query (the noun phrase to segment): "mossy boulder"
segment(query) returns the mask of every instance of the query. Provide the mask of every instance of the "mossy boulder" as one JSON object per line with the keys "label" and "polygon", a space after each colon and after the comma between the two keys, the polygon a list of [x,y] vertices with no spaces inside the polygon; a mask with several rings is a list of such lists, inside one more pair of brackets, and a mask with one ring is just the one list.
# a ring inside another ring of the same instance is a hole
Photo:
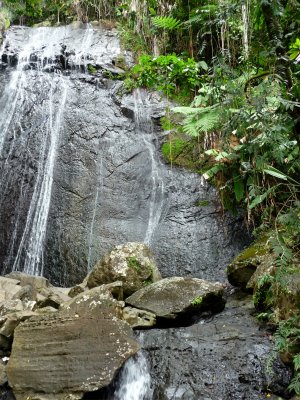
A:
{"label": "mossy boulder", "polygon": [[154,258],[148,246],[142,243],[126,243],[128,244],[117,246],[104,256],[101,260],[93,269],[87,278],[87,284],[88,288],[92,288],[98,286],[111,283],[117,281],[122,281],[123,285],[124,297],[128,296],[147,285],[148,285],[161,279],[161,275],[158,269]]}
{"label": "mossy boulder", "polygon": [[[266,237],[257,241],[247,248],[235,258],[231,264],[227,268],[227,273],[228,281],[234,286],[246,289],[249,282],[251,278],[257,269],[259,265],[263,262],[266,256],[269,252],[269,246]],[[251,289],[250,285],[247,289]]]}
{"label": "mossy boulder", "polygon": [[274,311],[274,319],[277,321],[286,320],[290,318],[296,314],[300,312],[300,273],[298,268],[298,271],[288,273],[281,276],[279,282],[274,282],[273,287],[274,292],[276,292],[276,298],[274,298],[274,303],[273,307]]}
{"label": "mossy boulder", "polygon": [[223,298],[223,288],[222,284],[209,282],[204,280],[195,278],[172,277],[163,279],[144,288],[136,292],[125,300],[128,305],[154,313],[157,317],[169,320],[181,319],[187,316],[196,315],[204,311],[210,311],[214,312],[221,311],[224,307],[225,302]]}

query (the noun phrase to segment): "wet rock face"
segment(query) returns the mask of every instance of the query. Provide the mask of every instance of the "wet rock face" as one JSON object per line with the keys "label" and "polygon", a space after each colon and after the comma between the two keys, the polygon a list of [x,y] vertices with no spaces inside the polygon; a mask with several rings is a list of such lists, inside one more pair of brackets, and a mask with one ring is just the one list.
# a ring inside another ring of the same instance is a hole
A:
{"label": "wet rock face", "polygon": [[287,398],[286,386],[291,378],[291,371],[282,365],[278,368],[273,376],[266,376],[266,364],[269,359],[272,344],[264,333],[260,331],[254,318],[249,316],[249,307],[252,299],[242,302],[229,298],[225,311],[208,319],[186,328],[147,331],[140,334],[140,339],[147,351],[151,366],[153,396],[150,400],[197,400],[202,399],[221,400],[258,400],[264,398],[263,392],[269,389],[275,394]]}
{"label": "wet rock face", "polygon": [[[91,74],[73,71],[67,76],[50,72],[37,77],[37,70],[31,69],[22,72],[24,81],[15,105],[15,125],[11,123],[6,135],[0,165],[1,192],[0,197],[0,244],[0,264],[5,272],[9,272],[15,264],[15,268],[22,269],[24,258],[28,257],[31,233],[25,232],[26,222],[32,233],[40,231],[33,225],[37,201],[42,185],[37,179],[50,169],[43,160],[42,148],[49,146],[51,134],[46,134],[50,107],[57,113],[61,109],[61,117],[53,168],[51,191],[45,238],[41,245],[44,249],[39,259],[44,274],[54,285],[69,286],[79,283],[103,255],[117,245],[128,242],[148,242],[153,251],[159,268],[163,276],[188,275],[211,280],[225,280],[223,268],[244,245],[247,238],[241,234],[239,221],[221,213],[217,193],[197,175],[164,165],[160,159],[161,132],[151,124],[153,119],[157,121],[160,114],[157,99],[143,92],[138,96],[127,96],[125,102],[121,103],[113,95],[113,84],[107,81],[97,83]],[[101,46],[109,50],[104,54],[103,64],[117,54],[116,39],[111,32],[102,38]],[[7,50],[11,55],[19,53],[25,42],[20,30],[15,29],[8,34],[11,45]],[[65,53],[75,48],[78,39],[87,33],[83,30],[73,30],[67,37]],[[7,87],[15,68],[6,68],[0,74],[0,86]],[[88,50],[92,55],[93,60],[102,59],[100,54],[93,54],[101,37],[97,34]],[[17,98],[6,92],[0,99],[1,107]],[[132,114],[145,116],[142,123],[135,123]],[[57,31],[43,29],[47,39]],[[51,51],[60,55],[60,48],[54,46]],[[62,104],[64,92],[67,98]],[[1,112],[0,119],[5,117]],[[126,113],[126,108],[132,112]]]}

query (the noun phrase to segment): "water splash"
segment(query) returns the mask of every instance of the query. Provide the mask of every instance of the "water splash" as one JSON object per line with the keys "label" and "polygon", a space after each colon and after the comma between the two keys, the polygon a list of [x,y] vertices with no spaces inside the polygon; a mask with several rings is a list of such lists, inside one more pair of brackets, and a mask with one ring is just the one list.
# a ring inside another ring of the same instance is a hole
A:
{"label": "water splash", "polygon": [[128,360],[125,364],[120,375],[119,384],[114,396],[114,400],[147,400],[152,398],[151,394],[151,377],[150,375],[148,361],[143,351],[141,351],[133,357]]}
{"label": "water splash", "polygon": [[136,126],[143,141],[144,142],[149,153],[151,165],[151,174],[152,186],[150,195],[148,223],[143,242],[149,245],[151,242],[155,231],[160,221],[164,205],[164,181],[159,169],[159,160],[157,159],[155,147],[153,143],[154,139],[153,130],[153,125],[150,114],[151,110],[151,106],[146,92],[139,89],[134,91],[134,109]]}

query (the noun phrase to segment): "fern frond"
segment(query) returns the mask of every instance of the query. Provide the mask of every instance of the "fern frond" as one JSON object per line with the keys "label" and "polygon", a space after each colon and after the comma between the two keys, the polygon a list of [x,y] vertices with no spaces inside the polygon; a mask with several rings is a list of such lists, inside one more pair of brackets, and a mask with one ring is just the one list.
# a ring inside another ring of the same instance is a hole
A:
{"label": "fern frond", "polygon": [[158,28],[169,30],[174,30],[179,28],[182,22],[170,16],[157,16],[152,18],[152,22],[155,27]]}
{"label": "fern frond", "polygon": [[217,126],[219,122],[220,116],[219,112],[215,111],[211,111],[213,112],[207,112],[199,115],[199,117],[196,123],[195,122],[196,129],[200,132],[210,132],[214,130]]}
{"label": "fern frond", "polygon": [[219,110],[207,111],[203,112],[197,115],[191,114],[188,115],[183,122],[183,131],[190,136],[196,137],[203,133],[212,131],[218,126],[220,118],[220,114]]}
{"label": "fern frond", "polygon": [[215,105],[204,107],[176,107],[172,108],[172,111],[177,113],[181,113],[185,115],[193,114],[194,115],[210,112],[213,110],[214,110],[218,109],[219,105],[220,104],[215,104]]}
{"label": "fern frond", "polygon": [[194,115],[198,114],[199,110],[199,108],[191,107],[174,107],[173,109],[172,107],[172,111],[176,113],[182,113],[180,114],[188,115],[192,114]]}

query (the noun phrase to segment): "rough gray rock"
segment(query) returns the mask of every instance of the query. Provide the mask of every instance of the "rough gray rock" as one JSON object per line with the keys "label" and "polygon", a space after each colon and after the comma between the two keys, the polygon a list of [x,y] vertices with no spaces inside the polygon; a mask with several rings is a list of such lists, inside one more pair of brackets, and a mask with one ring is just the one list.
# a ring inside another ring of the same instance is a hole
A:
{"label": "rough gray rock", "polygon": [[[24,70],[24,102],[17,101],[15,113],[17,117],[8,129],[0,162],[0,177],[2,188],[0,195],[0,233],[0,262],[4,274],[11,270],[19,250],[39,171],[45,167],[39,164],[43,147],[41,131],[47,131],[47,119],[44,114],[51,104],[54,110],[63,108],[62,123],[56,154],[51,200],[43,255],[45,276],[55,285],[71,286],[79,283],[90,269],[109,250],[120,243],[133,242],[148,242],[153,251],[159,268],[163,276],[188,275],[205,279],[225,280],[224,268],[247,241],[247,232],[241,232],[241,220],[222,213],[216,190],[202,180],[198,175],[165,165],[160,159],[161,133],[153,122],[161,115],[153,95],[142,91],[125,99],[131,110],[135,110],[135,120],[130,116],[124,114],[125,105],[121,105],[112,95],[114,84],[102,82],[91,74],[68,71],[69,77],[64,80],[67,90],[66,105],[61,106],[62,92],[61,75],[51,73],[54,90],[49,85],[49,75],[38,80],[35,69]],[[92,47],[87,51],[95,54],[86,54],[94,59],[99,58],[99,63],[108,63],[119,54],[119,46],[114,31],[103,34],[93,32]],[[28,31],[24,27],[8,30],[9,45],[6,50],[12,61],[24,43]],[[65,35],[66,53],[80,47],[83,30],[72,29],[72,33]],[[11,70],[3,68],[0,73],[0,87],[7,87]],[[11,100],[8,93],[4,93],[0,100],[0,109]],[[52,28],[46,40],[52,43],[59,30]],[[59,59],[61,55],[60,40],[53,48]],[[20,253],[20,270],[27,252],[25,247]],[[103,50],[103,59],[97,49],[98,44]],[[138,122],[137,115],[145,119]],[[207,206],[200,206],[204,201]]]}
{"label": "rough gray rock", "polygon": [[70,297],[64,293],[66,292],[60,288],[56,287],[52,287],[40,289],[38,295],[38,299],[37,304],[39,308],[48,307],[59,308],[61,304],[70,300]]}
{"label": "rough gray rock", "polygon": [[127,244],[117,246],[111,251],[104,256],[87,277],[87,287],[92,288],[101,285],[119,281],[123,283],[124,296],[128,296],[148,284],[159,281],[161,276],[151,252],[147,245],[140,243],[127,243]]}
{"label": "rough gray rock", "polygon": [[48,288],[49,286],[49,280],[41,276],[37,276],[29,275],[18,271],[14,271],[6,275],[6,277],[11,279],[16,280],[19,282],[20,286],[25,286],[29,285],[35,288],[36,289]]}
{"label": "rough gray rock", "polygon": [[97,287],[79,294],[75,297],[68,301],[61,304],[60,310],[64,310],[69,313],[72,312],[76,314],[80,317],[92,311],[96,315],[101,315],[103,310],[107,310],[116,317],[122,319],[122,316],[124,305],[125,304],[114,299],[110,291],[105,288],[106,285],[103,285],[104,287]]}
{"label": "rough gray rock", "polygon": [[129,323],[129,325],[133,328],[150,328],[156,325],[156,315],[153,313],[135,308],[126,306],[128,307],[124,307],[122,319]]}
{"label": "rough gray rock", "polygon": [[31,317],[36,314],[32,311],[18,311],[20,312],[10,313],[0,319],[0,335],[7,337],[8,339],[12,339],[13,337],[14,331],[17,326],[22,322],[23,322]]}
{"label": "rough gray rock", "polygon": [[142,331],[138,339],[148,354],[152,379],[153,396],[148,397],[152,400],[232,400],[260,400],[266,397],[266,393],[270,389],[274,394],[274,399],[278,399],[275,395],[289,398],[285,389],[291,378],[291,370],[285,366],[275,366],[275,373],[271,377],[267,372],[273,345],[268,336],[259,327],[254,318],[249,315],[249,311],[253,310],[252,302],[250,297],[243,300],[232,297],[227,301],[225,311],[210,318],[202,320],[192,326],[185,328]]}
{"label": "rough gray rock", "polygon": [[93,391],[109,384],[126,359],[138,351],[139,346],[132,336],[132,331],[128,324],[115,318],[108,308],[104,307],[100,314],[91,309],[83,315],[73,314],[66,311],[36,316],[18,326],[15,331],[12,352],[7,367],[7,373],[9,384],[13,391],[17,400],[24,400],[29,398],[49,400],[81,399],[83,393]]}
{"label": "rough gray rock", "polygon": [[15,299],[20,294],[21,294],[22,289],[19,285],[19,281],[1,276],[0,279],[0,302],[2,301],[11,300]]}
{"label": "rough gray rock", "polygon": [[271,258],[268,256],[269,250],[268,237],[264,237],[252,244],[238,255],[227,267],[227,277],[230,283],[235,286],[243,288],[253,289],[253,283],[248,287],[249,282],[253,276],[260,264],[268,261],[272,262],[272,255]]}
{"label": "rough gray rock", "polygon": [[6,384],[7,382],[6,368],[5,363],[4,365],[1,361],[0,364],[0,386],[2,386]]}
{"label": "rough gray rock", "polygon": [[158,317],[166,319],[175,319],[177,318],[184,319],[189,316],[197,315],[204,311],[211,311],[215,312],[220,311],[224,308],[225,301],[223,298],[223,286],[219,283],[214,283],[195,278],[170,277],[172,278],[166,278],[141,289],[126,299],[126,303],[134,307],[152,312]]}

